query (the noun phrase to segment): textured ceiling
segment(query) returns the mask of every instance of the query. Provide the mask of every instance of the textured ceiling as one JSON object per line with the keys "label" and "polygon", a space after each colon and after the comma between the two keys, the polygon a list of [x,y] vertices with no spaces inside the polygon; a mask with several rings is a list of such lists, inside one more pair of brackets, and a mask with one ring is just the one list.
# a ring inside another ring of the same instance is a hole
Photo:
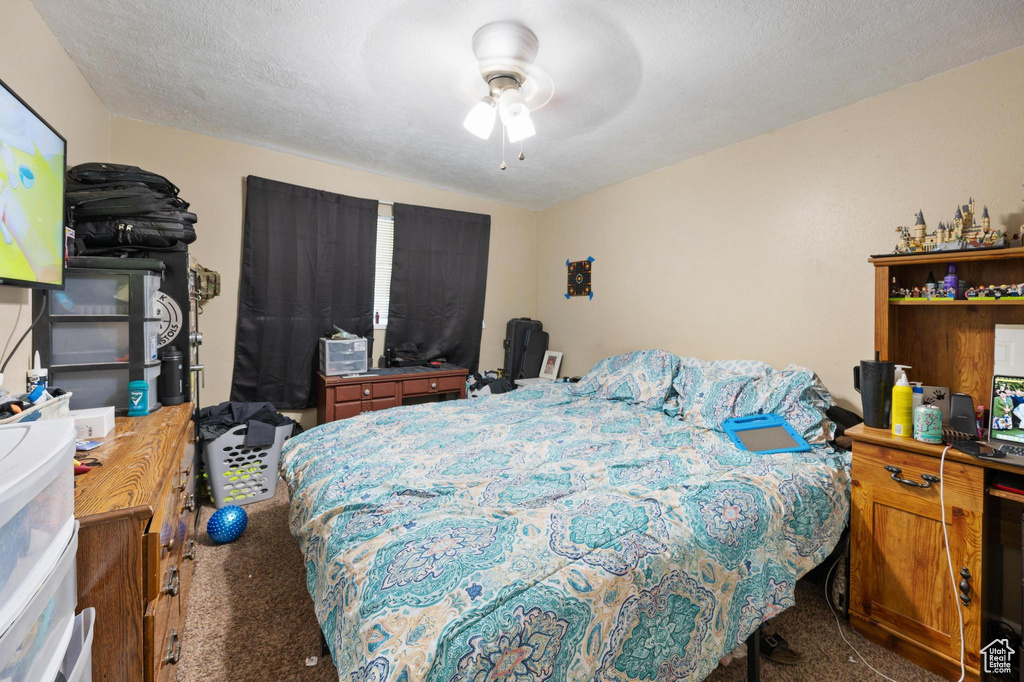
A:
{"label": "textured ceiling", "polygon": [[[34,0],[35,5],[112,114],[159,123],[401,177],[535,210],[1024,44],[1024,3],[1020,0],[694,0],[569,0],[372,0],[361,2],[333,0]],[[480,25],[498,19],[521,20],[539,36],[538,64],[554,79],[554,99],[533,115],[538,135],[526,141],[526,162],[514,161],[517,148],[509,153],[509,170],[499,171],[500,135],[483,142],[460,127],[468,107],[455,82],[473,63],[471,36]]]}

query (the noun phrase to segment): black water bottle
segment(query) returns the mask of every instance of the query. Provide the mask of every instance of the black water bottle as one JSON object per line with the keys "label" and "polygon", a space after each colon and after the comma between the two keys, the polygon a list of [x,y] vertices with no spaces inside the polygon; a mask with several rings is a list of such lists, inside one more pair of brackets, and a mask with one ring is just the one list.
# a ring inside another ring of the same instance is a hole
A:
{"label": "black water bottle", "polygon": [[169,346],[163,352],[161,357],[160,392],[159,399],[162,404],[166,406],[178,405],[184,403],[183,376],[183,354],[174,346]]}

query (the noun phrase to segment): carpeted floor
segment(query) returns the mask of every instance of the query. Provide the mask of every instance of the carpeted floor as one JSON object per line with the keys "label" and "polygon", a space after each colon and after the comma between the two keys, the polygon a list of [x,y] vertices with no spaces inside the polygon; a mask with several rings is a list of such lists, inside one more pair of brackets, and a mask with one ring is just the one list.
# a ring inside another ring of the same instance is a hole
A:
{"label": "carpeted floor", "polygon": [[[250,521],[243,537],[231,544],[214,546],[203,530],[200,535],[197,564],[191,585],[178,678],[179,682],[242,681],[334,681],[339,678],[328,656],[313,666],[306,666],[307,657],[319,655],[319,631],[305,583],[305,574],[300,552],[287,527],[287,488],[281,484],[274,499],[246,506]],[[834,619],[823,596],[822,585],[806,579],[797,584],[797,604],[769,624],[768,631],[781,633],[804,658],[797,666],[780,666],[762,658],[762,679],[767,682],[820,680],[851,681],[878,679],[840,638]],[[844,622],[843,631],[873,667],[899,682],[940,679],[898,656],[872,644],[851,632]],[[746,679],[745,660],[741,659],[726,667],[716,669],[708,679],[712,682],[741,682]],[[202,529],[214,509],[208,505],[202,509]]]}

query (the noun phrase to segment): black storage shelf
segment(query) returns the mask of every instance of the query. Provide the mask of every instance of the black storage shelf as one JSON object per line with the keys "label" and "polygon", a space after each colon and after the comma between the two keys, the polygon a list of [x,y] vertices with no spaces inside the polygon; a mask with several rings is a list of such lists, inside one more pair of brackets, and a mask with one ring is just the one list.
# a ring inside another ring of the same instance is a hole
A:
{"label": "black storage shelf", "polygon": [[[155,316],[151,298],[159,288],[147,276],[163,279],[164,264],[158,260],[133,259],[127,267],[69,267],[64,292],[34,292],[33,313],[42,315],[33,337],[33,349],[39,352],[42,365],[50,369],[51,383],[60,387],[61,379],[73,385],[73,375],[78,375],[78,401],[72,389],[72,408],[98,407],[113,403],[117,414],[126,414],[128,406],[127,390],[123,388],[127,373],[127,381],[146,380],[160,364],[159,360],[151,358],[151,341],[149,332],[161,319]],[[98,313],[53,314],[53,308],[60,306],[104,310]],[[129,357],[127,361],[111,360],[92,362],[75,361],[78,355]],[[69,334],[78,335],[77,326],[86,340],[79,349],[69,345]],[[123,331],[110,331],[111,324],[127,326],[127,348],[124,344]],[[63,344],[56,356],[66,362],[53,364],[55,341]],[[159,409],[155,386],[151,385],[153,409]],[[54,325],[60,325],[62,341],[56,341]],[[113,347],[99,345],[108,335],[112,339]],[[121,384],[113,391],[110,381]],[[112,312],[115,307],[129,312]],[[98,374],[82,376],[86,371]]]}

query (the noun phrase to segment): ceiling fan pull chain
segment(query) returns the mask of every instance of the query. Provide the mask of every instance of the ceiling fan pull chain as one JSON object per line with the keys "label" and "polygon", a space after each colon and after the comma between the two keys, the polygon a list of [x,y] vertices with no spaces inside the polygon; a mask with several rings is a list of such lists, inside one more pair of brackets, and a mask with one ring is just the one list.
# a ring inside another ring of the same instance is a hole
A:
{"label": "ceiling fan pull chain", "polygon": [[521,140],[520,145],[520,152],[517,158],[521,161],[525,160],[525,156],[523,152],[523,143]]}
{"label": "ceiling fan pull chain", "polygon": [[506,125],[502,124],[502,160],[499,168],[503,171],[506,170],[507,166],[505,162],[505,126]]}

